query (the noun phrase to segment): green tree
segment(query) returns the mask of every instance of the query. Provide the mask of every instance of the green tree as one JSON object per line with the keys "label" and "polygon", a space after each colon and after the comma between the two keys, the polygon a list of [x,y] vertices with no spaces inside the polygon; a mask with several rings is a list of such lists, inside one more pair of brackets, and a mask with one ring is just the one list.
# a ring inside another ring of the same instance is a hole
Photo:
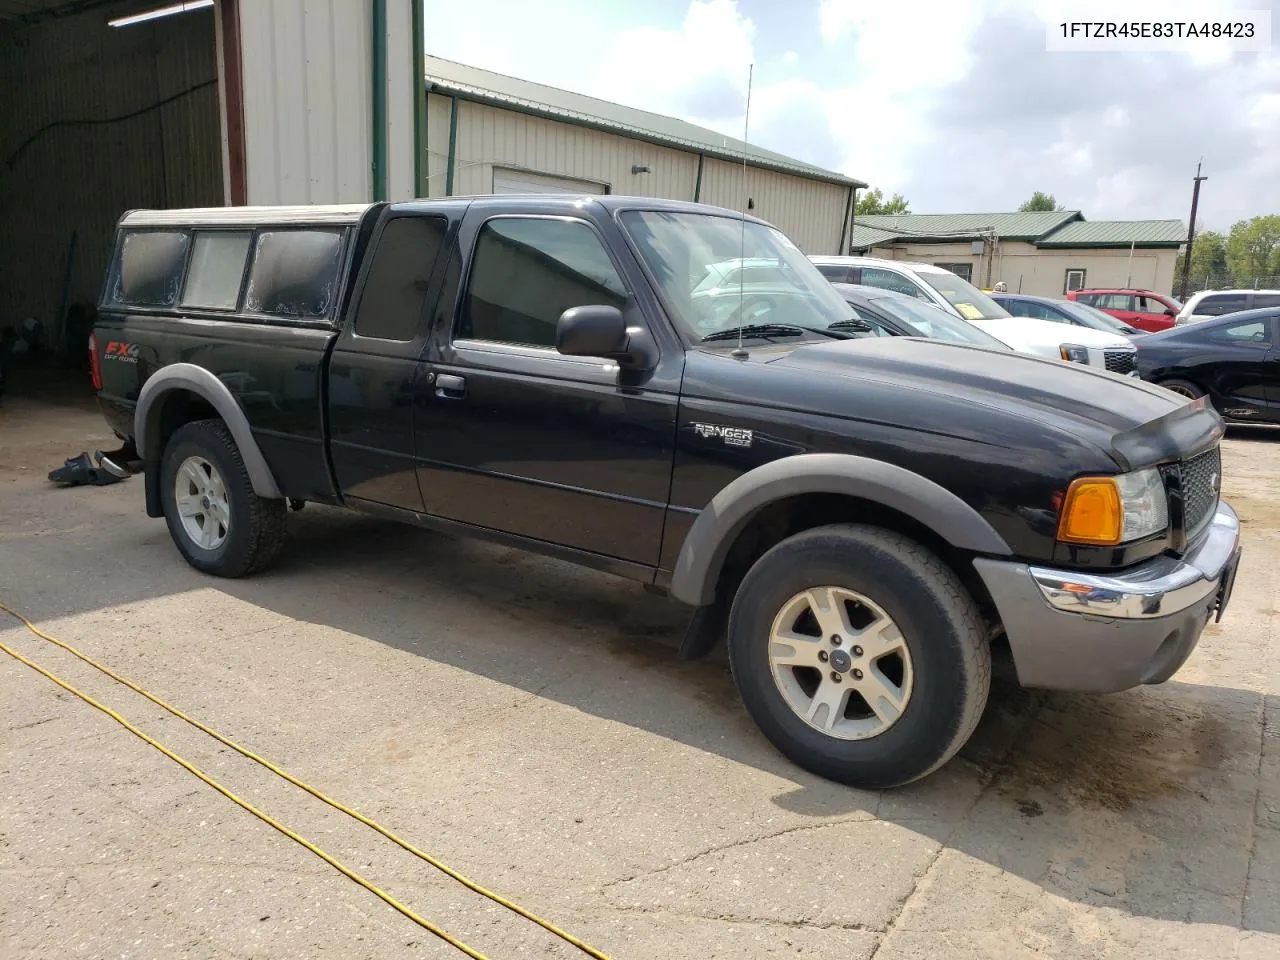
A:
{"label": "green tree", "polygon": [[1218,231],[1207,230],[1197,234],[1193,244],[1190,275],[1192,280],[1203,280],[1209,277],[1220,277],[1227,274],[1226,237]]}
{"label": "green tree", "polygon": [[1280,213],[1238,221],[1232,226],[1227,239],[1225,252],[1226,264],[1232,274],[1239,278],[1270,275],[1280,272]]}
{"label": "green tree", "polygon": [[1050,212],[1063,211],[1064,207],[1058,204],[1054,195],[1039,191],[1035,191],[1030,199],[1025,202],[1018,208],[1020,212]]}
{"label": "green tree", "polygon": [[882,191],[878,188],[867,190],[858,197],[855,206],[855,216],[910,214],[909,204],[901,195],[896,193],[889,199],[885,200]]}

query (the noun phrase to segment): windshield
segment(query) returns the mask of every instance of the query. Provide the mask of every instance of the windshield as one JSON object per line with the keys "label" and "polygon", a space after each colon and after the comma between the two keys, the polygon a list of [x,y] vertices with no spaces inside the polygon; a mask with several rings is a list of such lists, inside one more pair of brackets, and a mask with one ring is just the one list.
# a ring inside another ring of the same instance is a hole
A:
{"label": "windshield", "polygon": [[1055,304],[1059,309],[1079,319],[1081,323],[1092,328],[1122,334],[1133,333],[1135,328],[1102,311],[1088,305],[1073,301],[1062,301]]}
{"label": "windshield", "polygon": [[968,320],[1005,318],[1011,315],[989,297],[958,276],[949,272],[920,271],[915,274],[937,291]]}
{"label": "windshield", "polygon": [[[783,324],[819,331],[851,317],[851,309],[808,259],[781,232],[758,223],[709,214],[627,210],[620,219],[658,283],[668,305],[682,326],[698,339],[745,325]],[[747,273],[743,287],[708,281],[710,275],[716,277],[743,273]]]}
{"label": "windshield", "polygon": [[884,297],[871,300],[875,307],[893,316],[924,337],[1003,350],[1008,350],[1006,345],[968,322],[954,317],[941,309],[917,299],[906,297]]}

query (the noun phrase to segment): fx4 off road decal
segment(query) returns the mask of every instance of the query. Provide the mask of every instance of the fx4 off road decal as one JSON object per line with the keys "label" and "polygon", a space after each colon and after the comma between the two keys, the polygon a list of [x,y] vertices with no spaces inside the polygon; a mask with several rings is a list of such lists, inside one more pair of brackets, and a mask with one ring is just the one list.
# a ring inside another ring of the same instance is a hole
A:
{"label": "fx4 off road decal", "polygon": [[104,351],[104,359],[132,363],[136,363],[138,359],[139,345],[120,341],[111,341],[106,344]]}
{"label": "fx4 off road decal", "polygon": [[693,428],[696,435],[705,438],[720,438],[727,446],[742,447],[751,447],[753,443],[753,430],[747,429],[700,423],[692,423]]}

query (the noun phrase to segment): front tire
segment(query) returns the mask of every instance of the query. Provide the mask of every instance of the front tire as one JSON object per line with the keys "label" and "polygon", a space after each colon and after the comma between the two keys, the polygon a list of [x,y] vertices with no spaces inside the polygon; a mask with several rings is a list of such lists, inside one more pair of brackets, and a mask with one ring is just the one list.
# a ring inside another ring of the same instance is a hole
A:
{"label": "front tire", "polygon": [[283,543],[287,510],[286,501],[257,497],[237,446],[224,421],[214,419],[188,423],[179,428],[168,441],[161,464],[161,492],[164,514],[173,541],[189,564],[202,572],[229,578],[240,577],[264,568],[274,559]]}
{"label": "front tire", "polygon": [[918,542],[888,530],[864,525],[832,525],[805,531],[778,543],[755,563],[739,586],[729,617],[729,653],[732,672],[746,708],[771,742],[794,763],[828,779],[867,789],[891,788],[922,778],[945,764],[969,739],[985,707],[990,686],[991,653],[975,603],[952,570]]}
{"label": "front tire", "polygon": [[1189,400],[1195,400],[1205,395],[1204,391],[1195,384],[1185,380],[1177,379],[1170,379],[1159,382],[1160,386]]}

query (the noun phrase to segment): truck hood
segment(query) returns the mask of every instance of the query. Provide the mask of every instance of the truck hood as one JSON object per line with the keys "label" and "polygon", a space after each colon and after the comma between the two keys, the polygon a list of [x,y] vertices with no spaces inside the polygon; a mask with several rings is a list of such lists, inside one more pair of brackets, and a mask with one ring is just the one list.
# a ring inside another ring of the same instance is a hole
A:
{"label": "truck hood", "polygon": [[1201,402],[1190,403],[1160,387],[1079,365],[1018,354],[916,338],[870,338],[803,345],[775,358],[759,357],[773,368],[794,372],[810,383],[834,384],[837,379],[868,385],[898,397],[904,392],[933,394],[937,398],[939,418],[928,429],[948,433],[956,405],[985,408],[991,416],[1038,421],[1052,432],[1064,432],[1076,440],[1094,443],[1112,456],[1125,469],[1184,456],[1212,444],[1222,435],[1222,418]]}
{"label": "truck hood", "polygon": [[1119,334],[1078,326],[1031,318],[1013,318],[981,319],[969,321],[976,326],[1015,349],[1031,351],[1057,357],[1061,344],[1071,344],[1089,347],[1132,349],[1132,343],[1128,338]]}

